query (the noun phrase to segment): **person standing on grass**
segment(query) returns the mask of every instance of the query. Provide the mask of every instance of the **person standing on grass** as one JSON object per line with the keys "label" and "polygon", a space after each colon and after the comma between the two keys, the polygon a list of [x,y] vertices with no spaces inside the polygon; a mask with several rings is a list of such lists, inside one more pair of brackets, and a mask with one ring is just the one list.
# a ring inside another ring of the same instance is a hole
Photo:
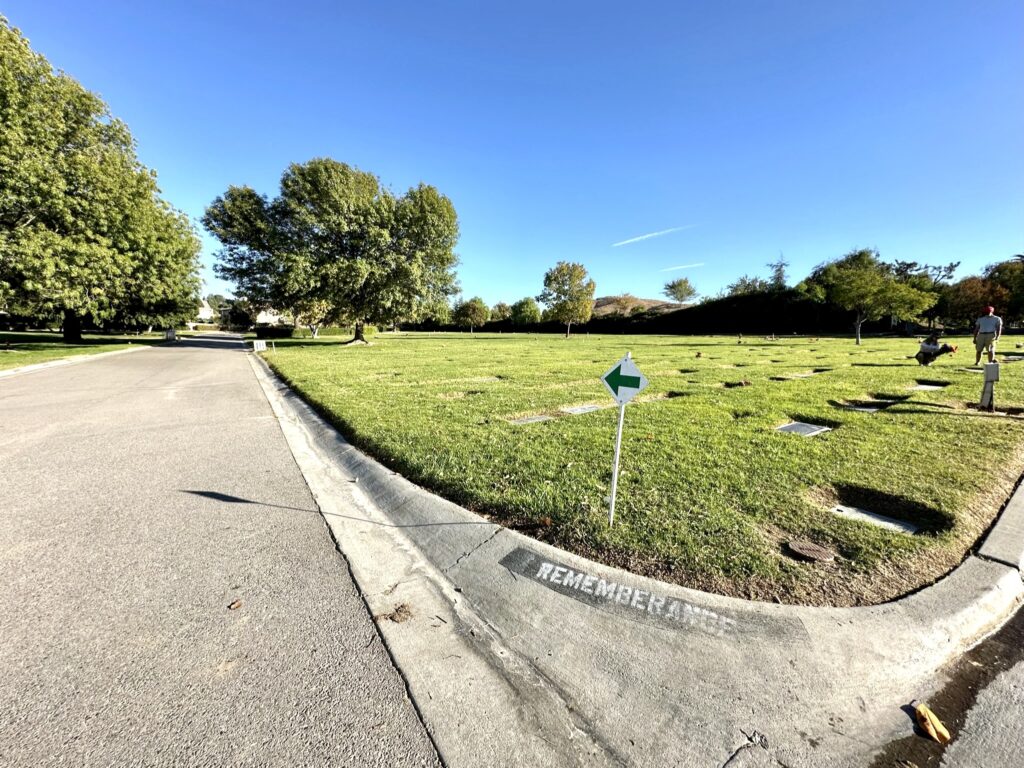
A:
{"label": "person standing on grass", "polygon": [[995,347],[1002,330],[1002,319],[994,314],[994,307],[988,305],[983,316],[979,317],[974,326],[974,342],[976,350],[976,359],[975,366],[979,366],[982,353],[987,350],[989,363],[995,362]]}

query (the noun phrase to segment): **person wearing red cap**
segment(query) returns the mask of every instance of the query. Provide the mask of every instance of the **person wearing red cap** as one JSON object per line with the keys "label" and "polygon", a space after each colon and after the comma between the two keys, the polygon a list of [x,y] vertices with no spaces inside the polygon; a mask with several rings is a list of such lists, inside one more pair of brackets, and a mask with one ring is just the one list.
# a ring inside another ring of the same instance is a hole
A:
{"label": "person wearing red cap", "polygon": [[974,342],[976,350],[976,359],[975,366],[979,366],[982,353],[988,351],[988,361],[991,363],[995,361],[995,347],[1002,330],[1002,319],[994,314],[994,307],[986,306],[984,315],[978,318],[974,326]]}

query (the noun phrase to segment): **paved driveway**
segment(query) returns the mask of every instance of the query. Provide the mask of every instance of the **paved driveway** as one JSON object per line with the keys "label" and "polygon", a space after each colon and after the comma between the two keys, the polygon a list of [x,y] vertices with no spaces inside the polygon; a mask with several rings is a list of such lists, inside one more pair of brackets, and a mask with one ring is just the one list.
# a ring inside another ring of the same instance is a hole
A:
{"label": "paved driveway", "polygon": [[320,515],[237,340],[213,337],[0,380],[0,765],[101,765],[114,764],[437,765],[437,756]]}

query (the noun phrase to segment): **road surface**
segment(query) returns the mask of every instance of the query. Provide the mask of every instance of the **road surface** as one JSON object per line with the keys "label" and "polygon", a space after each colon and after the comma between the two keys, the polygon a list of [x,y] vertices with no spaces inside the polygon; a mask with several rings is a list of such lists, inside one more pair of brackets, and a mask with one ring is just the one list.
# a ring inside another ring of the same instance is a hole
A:
{"label": "road surface", "polygon": [[0,380],[0,763],[5,766],[141,764],[418,766],[440,764],[431,742],[300,473],[237,339],[212,337]]}

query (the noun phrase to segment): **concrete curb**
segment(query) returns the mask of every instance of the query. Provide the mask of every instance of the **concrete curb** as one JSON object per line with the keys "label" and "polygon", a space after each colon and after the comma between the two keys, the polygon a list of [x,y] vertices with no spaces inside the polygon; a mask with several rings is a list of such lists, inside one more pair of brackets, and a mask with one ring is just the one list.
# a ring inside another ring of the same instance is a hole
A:
{"label": "concrete curb", "polygon": [[[742,752],[794,766],[860,765],[894,737],[910,732],[901,706],[938,688],[943,665],[1000,625],[1024,600],[1020,563],[1024,491],[1018,490],[979,551],[934,585],[895,602],[864,608],[815,608],[756,603],[665,584],[575,556],[496,525],[413,484],[358,451],[270,371],[265,362],[252,356],[254,367],[305,475],[336,473],[313,492],[329,506],[342,501],[359,505],[361,520],[345,510],[328,519],[360,580],[380,587],[388,581],[388,547],[364,548],[361,544],[386,529],[391,541],[402,540],[402,583],[417,584],[416,599],[424,599],[456,625],[450,646],[476,662],[445,663],[409,635],[418,627],[381,625],[439,746],[450,765],[675,764],[721,766]],[[468,693],[479,680],[487,680],[486,711],[500,719],[466,730],[464,719],[452,726],[453,700],[478,701]],[[509,759],[494,760],[494,748],[509,745]],[[769,737],[770,748],[750,735],[755,731]]]}
{"label": "concrete curb", "polygon": [[130,349],[122,349],[98,353],[77,355],[9,369],[0,370],[0,379],[31,373],[56,367],[77,364],[107,357],[134,352],[162,345],[162,343],[153,345],[141,344]]}

